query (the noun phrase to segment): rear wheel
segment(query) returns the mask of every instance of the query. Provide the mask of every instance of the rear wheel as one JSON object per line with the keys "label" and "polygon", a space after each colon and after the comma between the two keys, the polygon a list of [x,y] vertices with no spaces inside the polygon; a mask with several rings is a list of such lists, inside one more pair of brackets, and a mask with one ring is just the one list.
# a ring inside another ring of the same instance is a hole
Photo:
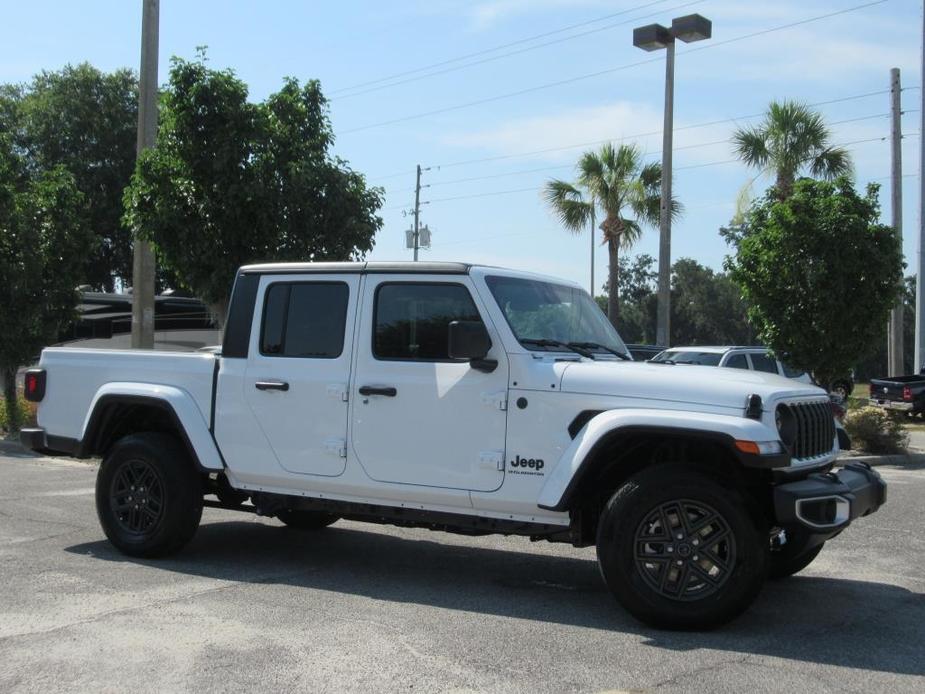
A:
{"label": "rear wheel", "polygon": [[299,530],[319,530],[329,526],[338,520],[338,516],[317,511],[313,511],[301,509],[288,509],[278,513],[277,516],[287,527]]}
{"label": "rear wheel", "polygon": [[101,464],[96,483],[96,503],[99,520],[107,537],[117,549],[128,555],[142,557],[164,556],[177,552],[191,540],[199,525],[203,506],[201,478],[185,449],[175,437],[159,433],[142,433],[127,436],[115,443]]}
{"label": "rear wheel", "polygon": [[681,629],[710,629],[731,620],[749,606],[762,587],[767,569],[767,542],[738,493],[685,466],[665,465],[643,471],[621,486],[607,503],[600,519],[597,540],[597,552],[602,573],[615,598],[637,619],[658,628]]}

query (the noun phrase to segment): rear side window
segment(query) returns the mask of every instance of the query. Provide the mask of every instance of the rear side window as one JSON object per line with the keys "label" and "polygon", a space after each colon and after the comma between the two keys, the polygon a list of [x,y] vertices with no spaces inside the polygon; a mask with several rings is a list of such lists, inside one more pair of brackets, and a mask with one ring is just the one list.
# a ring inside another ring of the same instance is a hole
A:
{"label": "rear side window", "polygon": [[349,297],[349,288],[345,283],[317,282],[313,283],[273,283],[267,290],[264,307],[260,349],[261,353],[268,356],[334,359],[343,353],[346,319]]}
{"label": "rear side window", "polygon": [[746,356],[743,354],[735,354],[730,356],[725,365],[726,367],[731,368],[743,369],[748,370],[749,368],[748,362]]}
{"label": "rear side window", "polygon": [[774,374],[778,374],[777,361],[767,354],[750,354],[752,363],[755,370]]}
{"label": "rear side window", "polygon": [[376,358],[387,360],[450,361],[448,350],[448,326],[451,321],[481,321],[480,316],[467,289],[460,284],[432,283],[385,283],[377,287],[374,318],[373,351]]}

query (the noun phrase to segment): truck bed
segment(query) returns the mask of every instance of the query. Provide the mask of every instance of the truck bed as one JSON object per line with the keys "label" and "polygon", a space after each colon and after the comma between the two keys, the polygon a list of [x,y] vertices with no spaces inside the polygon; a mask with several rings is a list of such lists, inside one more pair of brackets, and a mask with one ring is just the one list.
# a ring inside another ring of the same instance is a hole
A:
{"label": "truck bed", "polygon": [[73,416],[77,411],[89,416],[96,395],[105,384],[123,382],[138,382],[175,387],[188,391],[208,425],[211,415],[213,381],[215,358],[211,353],[186,353],[140,350],[106,350],[61,347],[44,349],[40,364],[48,373],[48,383],[46,396],[39,411],[39,426],[57,435],[80,440],[86,419]]}

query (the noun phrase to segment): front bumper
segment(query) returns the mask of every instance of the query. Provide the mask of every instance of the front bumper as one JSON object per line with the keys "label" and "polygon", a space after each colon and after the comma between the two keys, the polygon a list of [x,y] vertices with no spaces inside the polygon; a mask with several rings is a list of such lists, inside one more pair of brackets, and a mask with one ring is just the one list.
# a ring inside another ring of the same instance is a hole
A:
{"label": "front bumper", "polygon": [[887,486],[878,472],[861,462],[848,462],[843,469],[833,472],[811,474],[806,479],[777,485],[774,489],[774,507],[777,526],[785,527],[800,527],[815,535],[830,537],[840,532],[856,518],[874,513],[887,501]]}

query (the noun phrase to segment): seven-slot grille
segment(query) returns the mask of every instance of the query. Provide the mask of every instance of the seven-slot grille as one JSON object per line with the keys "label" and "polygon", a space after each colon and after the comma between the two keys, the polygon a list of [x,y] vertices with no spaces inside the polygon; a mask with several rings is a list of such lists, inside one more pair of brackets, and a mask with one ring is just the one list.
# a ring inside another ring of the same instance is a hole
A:
{"label": "seven-slot grille", "polygon": [[795,418],[797,435],[791,455],[796,459],[806,459],[822,455],[832,450],[835,436],[835,428],[834,417],[828,402],[810,402],[789,404]]}

